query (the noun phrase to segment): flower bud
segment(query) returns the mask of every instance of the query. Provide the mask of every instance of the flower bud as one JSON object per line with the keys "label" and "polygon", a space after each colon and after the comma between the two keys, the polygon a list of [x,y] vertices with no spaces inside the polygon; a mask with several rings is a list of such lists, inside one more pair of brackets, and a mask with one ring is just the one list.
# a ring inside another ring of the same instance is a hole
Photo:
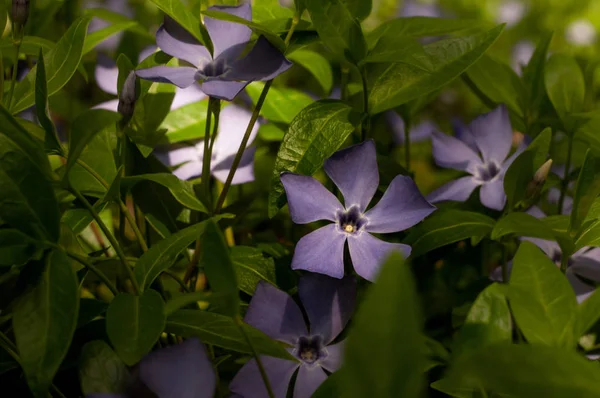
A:
{"label": "flower bud", "polygon": [[13,23],[16,27],[20,27],[24,26],[28,19],[29,15],[29,10],[30,0],[12,0],[12,4],[11,17]]}
{"label": "flower bud", "polygon": [[136,75],[134,71],[131,71],[127,77],[124,83],[119,96],[118,111],[123,116],[123,120],[126,124],[132,117],[135,109],[135,103],[139,95],[139,88]]}
{"label": "flower bud", "polygon": [[526,191],[526,197],[531,198],[536,197],[540,193],[549,173],[553,160],[549,159],[536,171],[532,179],[527,186]]}

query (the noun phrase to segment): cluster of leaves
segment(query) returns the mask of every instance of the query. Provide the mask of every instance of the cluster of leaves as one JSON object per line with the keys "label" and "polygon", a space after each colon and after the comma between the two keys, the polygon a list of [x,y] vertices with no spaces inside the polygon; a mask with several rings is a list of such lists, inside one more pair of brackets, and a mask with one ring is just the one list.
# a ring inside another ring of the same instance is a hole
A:
{"label": "cluster of leaves", "polygon": [[[564,273],[570,257],[582,248],[600,246],[600,116],[591,79],[597,64],[583,62],[560,52],[547,57],[552,35],[543,36],[521,76],[489,52],[505,27],[472,20],[415,17],[390,19],[367,32],[363,21],[373,13],[371,0],[297,0],[292,8],[282,7],[277,0],[254,0],[252,22],[207,8],[206,1],[152,0],[152,13],[141,6],[138,19],[149,12],[157,23],[166,14],[202,43],[212,45],[199,15],[244,24],[279,48],[303,74],[277,84],[253,82],[244,90],[261,118],[254,185],[230,188],[222,213],[213,208],[223,185],[177,179],[151,152],[162,146],[198,140],[210,129],[208,100],[202,100],[171,111],[176,89],[170,84],[141,81],[134,114],[126,124],[119,113],[89,107],[82,98],[97,47],[116,33],[150,44],[155,39],[145,24],[103,8],[61,10],[62,2],[36,2],[24,35],[1,38],[2,67],[15,73],[27,63],[27,73],[19,82],[0,76],[0,383],[32,396],[77,396],[99,392],[119,393],[127,371],[153,350],[181,339],[196,337],[211,348],[211,359],[220,379],[219,396],[226,395],[228,382],[249,357],[260,355],[297,361],[287,346],[241,320],[258,284],[263,280],[294,296],[299,274],[290,270],[291,254],[301,228],[291,226],[280,176],[283,171],[316,176],[326,159],[349,143],[374,137],[380,150],[384,186],[392,174],[410,174],[410,145],[403,168],[392,156],[388,128],[379,128],[385,111],[401,113],[408,127],[449,85],[471,91],[485,108],[507,105],[514,128],[534,139],[507,170],[503,185],[508,200],[504,212],[484,210],[476,203],[444,204],[421,224],[392,238],[412,246],[411,260],[417,279],[398,253],[387,258],[374,285],[361,280],[358,310],[348,327],[344,366],[325,381],[313,396],[420,397],[427,391],[455,397],[494,396],[594,397],[600,395],[600,368],[584,356],[596,351],[595,332],[600,313],[600,291],[579,304]],[[437,316],[426,309],[431,293],[424,291],[434,262],[451,263],[459,241],[460,262],[469,262],[481,252],[484,268],[468,281],[472,289],[458,304],[453,300],[441,311],[458,319],[436,327]],[[117,59],[119,93],[130,71],[161,65],[175,66],[178,62],[159,50],[136,65],[133,50],[123,49]],[[530,242],[521,242],[521,236],[558,242],[562,252],[561,270]],[[535,175],[549,158],[567,165],[563,180]],[[505,266],[514,253],[509,282],[490,283],[488,264]],[[561,190],[559,209],[545,200],[545,193],[555,185]],[[341,87],[340,99],[315,99],[305,92],[313,89],[328,98],[335,84]],[[536,218],[524,211],[536,204],[551,209],[547,218]],[[88,34],[91,18],[106,20],[108,26]],[[570,214],[561,213],[569,189],[574,199]],[[55,42],[42,37],[48,28],[62,33]],[[10,12],[6,2],[0,3],[0,26]],[[63,16],[68,28],[53,27],[54,16]],[[36,123],[27,120],[22,112],[34,112]],[[425,37],[443,37],[424,45]],[[231,0],[211,3],[235,5]],[[298,84],[309,78],[311,87]]]}

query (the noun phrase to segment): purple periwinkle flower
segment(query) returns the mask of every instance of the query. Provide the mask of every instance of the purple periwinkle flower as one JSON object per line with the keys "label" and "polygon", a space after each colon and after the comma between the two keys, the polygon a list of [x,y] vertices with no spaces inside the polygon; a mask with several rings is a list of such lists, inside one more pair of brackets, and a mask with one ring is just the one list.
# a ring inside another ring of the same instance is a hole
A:
{"label": "purple periwinkle flower", "polygon": [[[183,343],[155,351],[145,356],[139,363],[139,381],[158,398],[212,398],[216,387],[216,377],[214,369],[202,343],[196,338],[186,339]],[[120,393],[94,393],[86,395],[86,398],[124,398],[140,396],[133,386],[128,386],[127,390]]]}
{"label": "purple periwinkle flower", "polygon": [[[157,44],[161,50],[192,65],[176,67],[158,66],[137,71],[138,76],[151,81],[171,83],[183,88],[190,86],[196,81],[201,82],[201,89],[208,95],[215,98],[231,101],[249,82],[271,80],[288,69],[292,64],[264,36],[260,36],[255,45],[244,57],[240,58],[250,39],[251,31],[246,25],[204,17],[204,23],[213,43],[214,51],[213,55],[188,32],[167,16],[156,34]],[[213,6],[208,9],[224,12],[251,21],[251,4],[243,4],[237,7]]]}
{"label": "purple periwinkle flower", "polygon": [[373,281],[382,262],[391,250],[396,250],[408,256],[411,250],[409,245],[385,242],[374,237],[369,233],[390,233],[404,230],[418,223],[436,209],[425,200],[412,179],[406,176],[398,176],[393,179],[380,201],[372,208],[366,211],[379,185],[379,178],[374,141],[370,140],[339,151],[325,161],[324,168],[326,172],[343,194],[345,205],[341,204],[338,199],[313,177],[287,173],[280,175],[286,192],[292,220],[300,225],[320,220],[329,220],[333,223],[318,229],[305,236],[297,243],[292,262],[292,269],[301,269],[324,274],[337,278],[344,277],[344,247],[347,240],[353,265],[357,273],[365,279]]}
{"label": "purple periwinkle flower", "polygon": [[[214,143],[211,162],[211,174],[221,182],[225,182],[230,170],[242,140],[251,117],[251,112],[239,106],[233,104],[224,107],[220,113],[218,133]],[[183,181],[201,175],[204,145],[203,140],[193,146],[183,147],[171,150],[165,153],[157,153],[158,159],[168,166],[180,166],[173,173]],[[244,151],[241,161],[232,181],[232,184],[240,184],[254,181],[254,161],[255,147],[249,147]],[[258,131],[259,123],[255,123],[248,144],[252,143]]]}
{"label": "purple periwinkle flower", "polygon": [[[356,290],[355,280],[351,277],[336,279],[316,274],[308,274],[301,278],[298,285],[298,294],[308,317],[309,325],[305,322],[301,309],[290,296],[266,282],[262,281],[258,284],[244,319],[245,322],[259,329],[271,337],[294,346],[287,350],[297,358],[298,362],[264,356],[261,359],[276,398],[285,398],[293,375],[298,370],[293,393],[293,398],[308,398],[327,377],[324,369],[331,373],[338,370],[342,362],[344,341],[332,344],[335,338],[341,333],[354,311]],[[262,398],[268,395],[260,375],[256,361],[252,358],[236,375],[229,386],[231,391],[246,398]]]}
{"label": "purple periwinkle flower", "polygon": [[[420,122],[410,126],[409,137],[411,143],[426,141],[430,138],[433,132],[439,130],[438,126],[432,121],[428,119],[425,119]],[[406,125],[402,117],[398,115],[395,111],[387,111],[385,114],[386,120],[392,131],[394,143],[398,145],[404,145],[405,141],[405,133]]]}
{"label": "purple periwinkle flower", "polygon": [[466,201],[477,186],[481,186],[480,199],[484,206],[497,210],[502,210],[506,201],[506,197],[503,184],[506,171],[515,158],[524,150],[524,146],[520,146],[514,154],[508,157],[512,144],[512,129],[506,107],[502,105],[490,112],[479,116],[463,129],[457,130],[457,138],[435,131],[433,135],[432,142],[434,159],[439,166],[468,172],[470,175],[448,183],[428,195],[427,199],[433,203],[450,200],[459,201]]}

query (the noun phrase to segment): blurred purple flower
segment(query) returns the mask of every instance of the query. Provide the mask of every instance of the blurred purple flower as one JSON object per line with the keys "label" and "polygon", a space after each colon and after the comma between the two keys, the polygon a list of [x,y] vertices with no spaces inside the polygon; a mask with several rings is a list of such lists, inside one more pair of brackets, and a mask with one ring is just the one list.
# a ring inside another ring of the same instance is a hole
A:
{"label": "blurred purple flower", "polygon": [[535,51],[535,44],[528,40],[521,40],[514,45],[512,52],[512,67],[518,75],[522,75],[522,70],[523,66],[528,64],[532,56]]}
{"label": "blurred purple flower", "polygon": [[433,133],[433,155],[437,165],[468,172],[470,175],[448,183],[429,194],[427,198],[433,203],[450,200],[459,201],[466,201],[476,187],[481,186],[480,197],[482,202],[486,207],[497,210],[502,210],[506,201],[503,184],[505,172],[513,161],[525,148],[521,145],[514,154],[507,158],[512,145],[512,137],[513,133],[506,106],[502,105],[494,110],[476,118],[466,128],[459,128],[456,138],[437,131]]}
{"label": "blurred purple flower", "polygon": [[[426,119],[413,126],[412,125],[409,133],[410,143],[426,141],[431,137],[433,131],[439,131],[438,126],[431,120]],[[394,143],[398,145],[404,145],[405,139],[405,123],[402,117],[398,115],[395,111],[388,111],[385,113],[386,121],[392,130]]]}
{"label": "blurred purple flower", "polygon": [[[253,48],[243,58],[239,58],[250,40],[251,29],[244,25],[205,17],[204,22],[214,46],[213,55],[193,37],[173,20],[167,17],[157,32],[156,37],[157,43],[161,50],[192,65],[178,67],[158,66],[137,71],[138,76],[151,81],[171,83],[183,88],[188,87],[196,81],[201,82],[201,89],[209,96],[229,101],[233,100],[242,89],[253,80],[266,81],[274,78],[288,69],[292,64],[264,36],[260,36]],[[248,3],[236,7],[214,6],[209,9],[228,13],[247,20],[251,20],[251,8]]]}
{"label": "blurred purple flower", "polygon": [[[125,16],[131,18],[133,17],[133,12],[127,0],[104,0],[100,1],[96,0],[89,0],[84,3],[84,8],[103,8],[108,10]],[[96,46],[96,48],[108,51],[112,51],[117,48],[123,35],[123,31],[118,33],[111,35]],[[111,23],[95,16],[91,21],[88,29],[88,33],[96,32],[111,25]]]}
{"label": "blurred purple flower", "polygon": [[[243,108],[233,104],[224,107],[220,114],[218,133],[214,143],[211,162],[211,174],[221,182],[225,182],[251,117],[251,113]],[[174,149],[165,153],[157,153],[156,156],[167,166],[180,166],[173,173],[182,180],[186,180],[201,174],[202,168],[204,141],[200,141],[197,145]],[[254,181],[254,172],[253,165],[254,161],[255,147],[245,149],[240,163],[231,184],[240,184]],[[248,144],[249,145],[253,142],[259,128],[259,123],[255,123]]]}
{"label": "blurred purple flower", "polygon": [[416,17],[420,16],[427,17],[434,17],[439,18],[443,16],[442,12],[438,4],[434,2],[424,3],[417,1],[412,0],[404,1],[403,5],[399,13],[401,17]]}
{"label": "blurred purple flower", "polygon": [[[139,363],[139,378],[142,383],[155,394],[156,398],[212,398],[215,390],[216,378],[213,366],[208,358],[203,344],[196,338],[186,339],[183,343],[155,351],[145,356]],[[94,393],[86,395],[86,398],[123,398],[139,396],[135,391],[125,391],[121,393]]]}
{"label": "blurred purple flower", "polygon": [[334,222],[305,236],[297,243],[292,262],[292,269],[301,269],[324,274],[337,278],[344,277],[344,247],[347,240],[352,261],[357,274],[368,280],[374,280],[380,265],[390,251],[396,250],[408,256],[411,250],[409,245],[385,242],[374,237],[370,233],[390,233],[404,230],[418,223],[436,209],[426,201],[413,181],[408,176],[398,176],[393,179],[380,201],[371,210],[365,211],[379,186],[379,178],[374,141],[370,140],[339,151],[325,161],[324,170],[344,195],[345,206],[317,180],[312,177],[283,172],[281,179],[286,192],[292,220],[300,225],[320,220],[328,220]]}
{"label": "blurred purple flower", "polygon": [[[331,344],[344,328],[354,311],[356,291],[356,285],[353,278],[335,279],[316,274],[308,274],[301,278],[298,285],[299,296],[308,317],[309,327],[307,327],[301,310],[290,296],[266,282],[262,281],[258,284],[244,319],[246,323],[257,328],[274,339],[293,345],[288,351],[298,359],[298,362],[263,356],[260,356],[276,398],[285,398],[293,375],[298,370],[293,393],[294,398],[308,398],[328,376],[323,369],[332,372],[338,370],[342,362],[344,341]],[[257,366],[256,360],[252,359],[236,375],[229,386],[231,391],[246,398],[262,398],[268,396]]]}

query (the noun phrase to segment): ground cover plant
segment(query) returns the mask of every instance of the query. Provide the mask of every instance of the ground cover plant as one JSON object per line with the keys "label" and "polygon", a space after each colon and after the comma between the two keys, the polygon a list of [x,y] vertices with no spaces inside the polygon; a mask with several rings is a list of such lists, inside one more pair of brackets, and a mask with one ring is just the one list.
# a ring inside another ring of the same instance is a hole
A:
{"label": "ground cover plant", "polygon": [[600,38],[600,4],[593,0],[483,0],[288,0],[3,0],[0,4],[0,212],[0,395],[8,397],[169,398],[234,397],[262,398],[345,397],[600,397],[600,291]]}

